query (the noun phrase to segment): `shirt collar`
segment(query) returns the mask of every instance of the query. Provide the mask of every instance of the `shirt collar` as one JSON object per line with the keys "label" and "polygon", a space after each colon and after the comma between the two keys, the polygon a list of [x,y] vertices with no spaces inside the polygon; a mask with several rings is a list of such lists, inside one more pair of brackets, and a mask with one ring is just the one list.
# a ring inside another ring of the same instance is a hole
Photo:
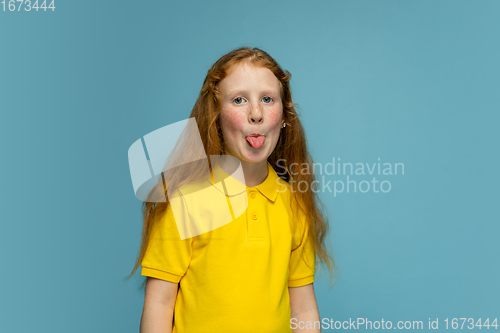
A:
{"label": "shirt collar", "polygon": [[249,189],[256,189],[268,199],[273,202],[276,200],[279,190],[280,185],[278,182],[278,176],[274,169],[269,162],[267,162],[268,174],[264,182],[254,187],[248,187],[237,179],[226,173],[219,165],[214,168],[210,175],[205,178],[212,185],[212,176],[216,183],[213,186],[219,190],[219,191],[227,196],[234,196],[242,193]]}

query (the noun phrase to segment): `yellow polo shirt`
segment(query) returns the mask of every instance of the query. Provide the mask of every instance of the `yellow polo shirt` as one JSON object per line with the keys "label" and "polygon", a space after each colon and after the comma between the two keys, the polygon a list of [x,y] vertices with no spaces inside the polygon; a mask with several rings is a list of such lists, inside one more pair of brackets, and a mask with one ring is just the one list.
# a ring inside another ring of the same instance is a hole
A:
{"label": "yellow polo shirt", "polygon": [[[290,184],[278,177],[272,166],[268,162],[268,176],[262,184],[254,187],[243,186],[246,200],[246,209],[240,216],[234,215],[235,219],[213,230],[182,240],[174,217],[190,220],[198,218],[192,214],[201,214],[194,201],[182,200],[182,218],[175,207],[175,215],[170,205],[157,227],[152,233],[141,267],[141,275],[178,283],[179,287],[174,310],[173,333],[291,333],[290,320],[291,314],[288,287],[303,286],[314,282],[315,266],[315,256],[313,243],[308,230],[304,214],[299,210],[299,216],[294,216],[290,204]],[[241,194],[241,187],[234,186],[236,181],[219,167],[213,169],[213,176],[224,175],[224,184],[217,183],[214,187],[209,179],[205,179],[195,186],[216,189],[228,198],[228,203]],[[179,193],[188,195],[193,188],[181,188]],[[202,217],[208,214],[207,220],[216,215],[206,211]]]}

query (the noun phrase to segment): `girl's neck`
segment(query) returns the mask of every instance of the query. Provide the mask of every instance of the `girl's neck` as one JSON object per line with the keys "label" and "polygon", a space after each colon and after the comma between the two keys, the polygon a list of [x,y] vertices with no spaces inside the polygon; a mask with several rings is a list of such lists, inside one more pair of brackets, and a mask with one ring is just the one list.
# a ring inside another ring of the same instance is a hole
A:
{"label": "girl's neck", "polygon": [[[263,183],[267,179],[268,175],[267,159],[260,162],[247,162],[240,159],[239,162],[241,163],[245,179],[245,183],[247,187],[254,187]],[[233,159],[221,159],[221,166],[223,170],[229,170],[234,169],[229,165],[234,163]]]}

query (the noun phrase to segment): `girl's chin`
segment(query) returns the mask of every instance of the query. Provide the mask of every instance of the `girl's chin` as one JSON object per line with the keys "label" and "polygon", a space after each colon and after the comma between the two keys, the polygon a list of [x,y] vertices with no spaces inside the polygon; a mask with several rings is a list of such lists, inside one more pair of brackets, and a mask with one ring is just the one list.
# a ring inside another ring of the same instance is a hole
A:
{"label": "girl's chin", "polygon": [[250,148],[254,151],[248,151],[242,152],[241,156],[242,156],[244,161],[250,162],[257,163],[267,159],[268,158],[267,151],[263,149],[255,150],[252,148]]}

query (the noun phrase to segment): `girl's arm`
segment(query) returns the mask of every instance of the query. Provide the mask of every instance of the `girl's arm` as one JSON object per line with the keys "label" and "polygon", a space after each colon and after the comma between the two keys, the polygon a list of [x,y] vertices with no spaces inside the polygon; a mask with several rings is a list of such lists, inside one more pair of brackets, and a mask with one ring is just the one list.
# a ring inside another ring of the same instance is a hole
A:
{"label": "girl's arm", "polygon": [[313,283],[304,286],[289,288],[291,312],[291,326],[294,333],[304,332],[313,333],[321,333],[321,323],[314,291]]}
{"label": "girl's arm", "polygon": [[147,277],[146,284],[144,306],[140,324],[140,333],[172,333],[172,326],[174,307],[177,295],[178,284],[150,277]]}

